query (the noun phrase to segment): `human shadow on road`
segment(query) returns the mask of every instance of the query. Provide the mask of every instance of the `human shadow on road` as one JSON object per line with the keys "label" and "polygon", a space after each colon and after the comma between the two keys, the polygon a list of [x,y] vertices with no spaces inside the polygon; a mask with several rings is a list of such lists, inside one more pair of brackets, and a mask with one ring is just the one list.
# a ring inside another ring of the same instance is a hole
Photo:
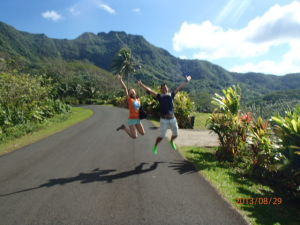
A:
{"label": "human shadow on road", "polygon": [[83,184],[95,182],[102,182],[111,183],[115,180],[126,178],[131,176],[138,175],[152,171],[158,168],[158,164],[165,162],[154,162],[148,167],[150,168],[143,169],[144,165],[149,164],[147,163],[142,162],[132,170],[130,170],[114,174],[109,174],[116,171],[117,170],[111,169],[113,170],[101,170],[98,168],[91,171],[93,172],[85,173],[79,173],[77,176],[65,178],[61,178],[51,179],[46,183],[40,185],[36,187],[25,189],[18,191],[6,194],[0,194],[0,197],[8,196],[14,194],[25,192],[41,188],[48,187],[52,187],[58,185],[63,185],[79,181]]}
{"label": "human shadow on road", "polygon": [[188,174],[197,172],[197,170],[193,164],[186,160],[178,160],[175,162],[171,162],[169,166],[168,167],[173,169],[178,172],[178,173],[182,175],[183,174]]}
{"label": "human shadow on road", "polygon": [[151,130],[156,130],[160,128],[156,126],[152,126],[148,128]]}

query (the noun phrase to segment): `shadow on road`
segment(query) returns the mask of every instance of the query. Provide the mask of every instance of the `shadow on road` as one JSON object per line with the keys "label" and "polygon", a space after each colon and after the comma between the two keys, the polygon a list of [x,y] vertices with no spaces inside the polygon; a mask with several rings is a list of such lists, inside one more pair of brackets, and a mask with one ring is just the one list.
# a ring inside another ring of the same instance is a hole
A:
{"label": "shadow on road", "polygon": [[169,166],[167,166],[173,169],[179,173],[180,174],[188,174],[197,172],[197,170],[193,164],[188,161],[184,160],[179,160],[175,162],[171,162]]}
{"label": "shadow on road", "polygon": [[151,130],[156,130],[160,128],[156,126],[152,126],[148,128]]}
{"label": "shadow on road", "polygon": [[153,162],[151,166],[149,168],[143,169],[143,166],[149,163],[146,163],[142,162],[132,170],[130,170],[110,175],[110,173],[117,171],[113,169],[111,170],[100,170],[99,168],[95,169],[91,172],[87,173],[80,173],[76,176],[72,177],[64,178],[51,179],[46,183],[36,187],[25,189],[18,191],[6,194],[0,194],[0,197],[3,197],[11,195],[29,191],[45,187],[52,187],[56,185],[63,185],[74,182],[80,181],[81,184],[96,182],[101,182],[112,183],[114,180],[121,179],[128,177],[145,173],[152,171],[156,169],[160,163],[165,163],[163,162]]}

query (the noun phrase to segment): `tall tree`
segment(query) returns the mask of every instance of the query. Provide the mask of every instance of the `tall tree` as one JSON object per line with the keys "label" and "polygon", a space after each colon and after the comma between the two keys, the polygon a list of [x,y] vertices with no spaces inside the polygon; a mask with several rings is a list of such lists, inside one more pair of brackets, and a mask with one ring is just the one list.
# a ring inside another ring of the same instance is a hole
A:
{"label": "tall tree", "polygon": [[135,61],[132,55],[131,49],[127,47],[121,49],[120,50],[116,56],[113,60],[112,69],[115,74],[120,74],[121,76],[126,78],[127,82],[127,86],[128,86],[129,78],[130,74],[135,72],[136,70],[139,66]]}

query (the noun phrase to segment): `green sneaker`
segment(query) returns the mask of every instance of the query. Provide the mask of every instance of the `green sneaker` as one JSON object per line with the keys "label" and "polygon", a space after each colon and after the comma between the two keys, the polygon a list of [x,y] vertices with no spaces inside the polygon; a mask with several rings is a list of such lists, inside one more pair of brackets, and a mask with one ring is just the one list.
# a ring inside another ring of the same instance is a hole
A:
{"label": "green sneaker", "polygon": [[171,146],[173,150],[177,150],[177,148],[176,144],[172,141],[170,141]]}
{"label": "green sneaker", "polygon": [[157,155],[158,153],[158,147],[155,145],[152,150],[153,154]]}

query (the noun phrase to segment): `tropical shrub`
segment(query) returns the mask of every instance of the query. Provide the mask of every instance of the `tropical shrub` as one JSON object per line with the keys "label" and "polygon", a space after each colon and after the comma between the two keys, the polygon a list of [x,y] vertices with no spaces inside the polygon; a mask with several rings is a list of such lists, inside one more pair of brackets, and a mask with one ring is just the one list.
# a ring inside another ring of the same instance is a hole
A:
{"label": "tropical shrub", "polygon": [[195,105],[193,101],[190,98],[187,92],[185,92],[181,91],[176,94],[174,101],[174,111],[177,119],[178,125],[181,128],[192,128],[191,125],[191,115],[195,110]]}
{"label": "tropical shrub", "polygon": [[247,143],[250,151],[251,163],[250,161],[251,173],[263,177],[267,171],[268,172],[276,171],[279,169],[285,158],[283,154],[281,154],[279,140],[274,134],[271,126],[269,122],[260,117],[253,121],[250,127],[249,132],[247,139]]}
{"label": "tropical shrub", "polygon": [[112,104],[115,106],[119,107],[126,108],[128,107],[127,100],[126,96],[119,97],[115,96],[114,96],[110,102]]}
{"label": "tropical shrub", "polygon": [[216,106],[216,108],[208,120],[207,124],[209,129],[217,134],[219,139],[220,145],[216,154],[217,158],[220,160],[232,160],[236,157],[240,155],[241,151],[245,149],[246,143],[246,139],[249,126],[248,120],[245,116],[241,114],[240,107],[241,91],[239,86],[233,86],[223,91],[223,96],[216,93],[214,98],[212,99],[212,103]]}
{"label": "tropical shrub", "polygon": [[238,115],[238,114],[240,111],[241,91],[240,87],[235,85],[227,89],[223,89],[222,91],[224,95],[222,96],[217,93],[215,93],[215,97],[212,100],[212,104],[218,107],[216,109],[222,113],[224,113],[232,115]]}
{"label": "tropical shrub", "polygon": [[285,116],[279,116],[281,115],[274,116],[273,115],[272,120],[275,124],[275,130],[277,135],[281,137],[282,141],[282,143],[286,149],[288,149],[289,158],[293,159],[293,157],[300,153],[299,151],[300,149],[300,106],[296,106],[295,110],[293,111],[287,111]]}
{"label": "tropical shrub", "polygon": [[267,182],[275,183],[287,193],[300,198],[300,107],[296,106],[295,110],[288,110],[283,117],[282,115],[273,116],[270,122],[261,117],[254,118],[251,112],[243,113],[240,109],[240,90],[236,85],[226,90],[223,90],[223,96],[216,94],[212,101],[213,104],[217,106],[208,121],[208,128],[217,134],[220,142],[220,146],[215,154],[219,160],[228,160],[239,159],[235,165],[238,166],[248,174],[257,178],[262,178]]}
{"label": "tropical shrub", "polygon": [[275,133],[281,138],[283,147],[283,154],[288,158],[289,162],[285,169],[289,176],[286,180],[288,181],[290,185],[293,190],[298,193],[298,196],[300,196],[300,107],[297,105],[294,111],[287,111],[285,116],[276,115],[278,116],[272,116],[272,120],[275,124]]}
{"label": "tropical shrub", "polygon": [[159,118],[160,114],[159,113],[159,103],[154,97],[149,94],[150,95],[145,95],[141,96],[141,102],[144,109],[147,113],[150,118]]}

